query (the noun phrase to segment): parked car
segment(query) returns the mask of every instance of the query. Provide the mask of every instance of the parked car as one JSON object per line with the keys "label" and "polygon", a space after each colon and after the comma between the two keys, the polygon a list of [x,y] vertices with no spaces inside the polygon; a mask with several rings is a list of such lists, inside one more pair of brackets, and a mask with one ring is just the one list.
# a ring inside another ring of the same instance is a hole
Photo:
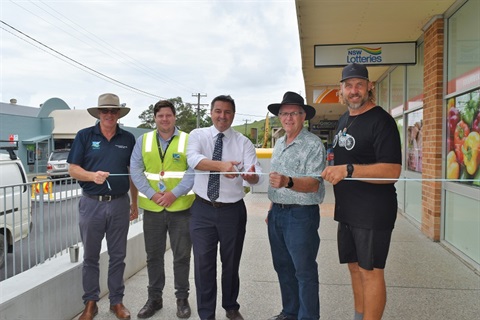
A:
{"label": "parked car", "polygon": [[4,265],[6,253],[11,252],[15,242],[27,237],[32,227],[31,211],[28,182],[27,176],[22,163],[17,157],[14,152],[18,148],[14,146],[1,146],[0,150],[6,150],[10,154],[0,153],[0,269]]}
{"label": "parked car", "polygon": [[47,174],[51,179],[58,178],[62,178],[69,177],[69,163],[68,165],[67,160],[70,150],[71,149],[59,149],[55,150],[51,153],[47,163]]}

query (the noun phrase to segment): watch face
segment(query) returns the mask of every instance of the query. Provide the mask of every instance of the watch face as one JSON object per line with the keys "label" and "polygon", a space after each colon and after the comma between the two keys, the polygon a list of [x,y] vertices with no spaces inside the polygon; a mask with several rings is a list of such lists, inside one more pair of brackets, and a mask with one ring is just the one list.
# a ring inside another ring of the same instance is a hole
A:
{"label": "watch face", "polygon": [[350,177],[351,177],[352,174],[354,169],[352,164],[347,164],[347,176]]}
{"label": "watch face", "polygon": [[289,178],[289,181],[287,185],[287,188],[289,188],[293,187],[294,183],[293,184],[293,180],[290,176]]}

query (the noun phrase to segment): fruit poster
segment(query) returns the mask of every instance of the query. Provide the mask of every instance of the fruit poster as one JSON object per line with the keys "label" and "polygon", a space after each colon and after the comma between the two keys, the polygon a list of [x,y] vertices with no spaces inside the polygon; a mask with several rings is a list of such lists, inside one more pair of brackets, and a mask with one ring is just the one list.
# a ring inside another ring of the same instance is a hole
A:
{"label": "fruit poster", "polygon": [[464,181],[479,187],[480,187],[480,90],[476,90],[454,98],[450,98],[447,102],[447,141],[446,174],[447,179],[455,179],[464,180],[473,179],[477,181]]}
{"label": "fruit poster", "polygon": [[423,109],[422,109],[412,112],[407,115],[407,125],[408,123],[407,132],[407,166],[408,170],[409,170],[421,173],[422,171],[422,139],[423,133],[422,129],[423,125]]}

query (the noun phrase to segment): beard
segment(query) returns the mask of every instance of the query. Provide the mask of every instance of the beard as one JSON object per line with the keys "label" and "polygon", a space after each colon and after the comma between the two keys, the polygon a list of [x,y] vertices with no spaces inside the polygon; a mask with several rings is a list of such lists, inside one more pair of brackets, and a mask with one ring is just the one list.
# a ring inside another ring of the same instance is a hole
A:
{"label": "beard", "polygon": [[[368,94],[362,98],[360,95],[350,95],[348,98],[350,99],[345,99],[347,105],[349,109],[351,109],[356,110],[361,108],[368,100]],[[360,97],[361,99],[361,101],[357,103],[353,103],[348,100],[356,97]]]}

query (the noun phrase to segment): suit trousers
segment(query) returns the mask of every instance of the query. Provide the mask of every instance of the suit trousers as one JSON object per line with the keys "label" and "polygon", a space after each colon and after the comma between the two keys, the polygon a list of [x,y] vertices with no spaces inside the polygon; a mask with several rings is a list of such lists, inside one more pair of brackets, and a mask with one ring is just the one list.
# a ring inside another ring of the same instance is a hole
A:
{"label": "suit trousers", "polygon": [[191,213],[190,232],[193,246],[195,278],[197,301],[197,309],[200,319],[211,319],[215,318],[217,294],[217,257],[218,243],[220,247],[220,255],[222,266],[221,284],[222,288],[222,307],[226,310],[238,310],[240,306],[237,301],[239,293],[239,268],[245,235],[247,217],[245,204],[243,199],[230,205],[216,208],[197,199],[191,207]]}

